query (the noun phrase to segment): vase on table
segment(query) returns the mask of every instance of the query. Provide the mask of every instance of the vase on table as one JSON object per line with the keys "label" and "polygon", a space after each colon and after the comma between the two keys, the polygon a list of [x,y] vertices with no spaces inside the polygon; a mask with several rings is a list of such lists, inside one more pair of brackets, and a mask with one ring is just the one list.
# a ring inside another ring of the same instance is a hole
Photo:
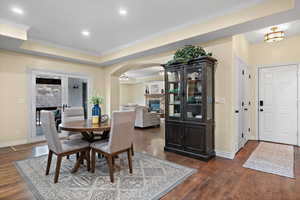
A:
{"label": "vase on table", "polygon": [[92,122],[93,124],[97,124],[100,123],[101,117],[101,109],[99,105],[100,104],[95,104],[92,109]]}

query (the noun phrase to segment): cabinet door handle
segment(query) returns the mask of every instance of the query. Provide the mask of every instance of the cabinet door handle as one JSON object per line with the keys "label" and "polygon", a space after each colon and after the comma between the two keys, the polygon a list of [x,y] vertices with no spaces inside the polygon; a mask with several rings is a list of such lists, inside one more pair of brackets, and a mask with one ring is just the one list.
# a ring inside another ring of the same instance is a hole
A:
{"label": "cabinet door handle", "polygon": [[261,109],[260,108],[260,112],[263,112],[265,110]]}

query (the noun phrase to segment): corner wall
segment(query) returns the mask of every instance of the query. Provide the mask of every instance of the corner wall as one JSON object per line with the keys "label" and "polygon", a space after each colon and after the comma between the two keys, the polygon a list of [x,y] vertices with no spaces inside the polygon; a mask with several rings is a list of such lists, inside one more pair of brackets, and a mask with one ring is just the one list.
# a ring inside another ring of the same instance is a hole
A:
{"label": "corner wall", "polygon": [[15,144],[27,143],[29,134],[28,131],[29,96],[28,83],[29,76],[28,69],[33,69],[46,70],[60,72],[79,73],[92,77],[92,90],[99,92],[103,96],[105,95],[104,88],[105,88],[104,75],[104,70],[100,68],[89,65],[84,65],[36,56],[32,56],[8,51],[0,50],[0,83],[1,87],[0,98],[0,136],[1,134],[0,142],[0,146],[17,145]]}

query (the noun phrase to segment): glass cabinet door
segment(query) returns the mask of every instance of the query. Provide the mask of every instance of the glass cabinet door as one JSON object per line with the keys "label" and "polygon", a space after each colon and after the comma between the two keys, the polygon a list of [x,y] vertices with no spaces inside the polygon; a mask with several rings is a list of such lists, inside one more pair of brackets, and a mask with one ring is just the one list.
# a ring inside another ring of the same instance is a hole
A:
{"label": "glass cabinet door", "polygon": [[167,111],[168,118],[173,118],[178,119],[182,117],[182,92],[182,81],[181,70],[177,70],[179,71],[168,71],[167,74],[167,90],[166,92],[168,100],[168,113]]}
{"label": "glass cabinet door", "polygon": [[214,99],[213,92],[214,94],[213,87],[214,89],[213,80],[213,68],[211,67],[207,67],[206,74],[207,79],[206,82],[206,94],[207,98],[206,103],[206,120],[208,121],[214,119],[214,111],[213,109]]}
{"label": "glass cabinet door", "polygon": [[198,68],[194,68],[186,69],[186,82],[185,87],[186,85],[185,92],[185,106],[186,104],[185,112],[185,116],[186,120],[199,121],[201,121],[203,117],[203,88],[202,81],[203,77],[202,72],[202,68],[196,67]]}

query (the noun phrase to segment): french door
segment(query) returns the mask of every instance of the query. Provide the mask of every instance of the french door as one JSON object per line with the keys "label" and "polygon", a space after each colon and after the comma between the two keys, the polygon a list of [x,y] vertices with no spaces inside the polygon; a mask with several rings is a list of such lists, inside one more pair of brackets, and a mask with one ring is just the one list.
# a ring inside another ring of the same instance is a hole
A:
{"label": "french door", "polygon": [[88,107],[87,102],[88,96],[90,92],[90,81],[88,77],[84,76],[68,74],[58,73],[39,71],[32,71],[30,81],[30,100],[29,135],[29,141],[33,142],[43,140],[45,139],[41,124],[41,119],[40,114],[42,110],[46,110],[53,111],[55,117],[55,121],[57,129],[61,121],[61,113],[65,107],[83,107],[85,112],[85,118],[88,114]]}
{"label": "french door", "polygon": [[259,70],[259,100],[258,104],[259,122],[259,139],[261,140],[295,145],[297,144],[297,117],[298,107],[297,103],[298,93],[298,65],[288,65],[286,66],[263,68]]}

